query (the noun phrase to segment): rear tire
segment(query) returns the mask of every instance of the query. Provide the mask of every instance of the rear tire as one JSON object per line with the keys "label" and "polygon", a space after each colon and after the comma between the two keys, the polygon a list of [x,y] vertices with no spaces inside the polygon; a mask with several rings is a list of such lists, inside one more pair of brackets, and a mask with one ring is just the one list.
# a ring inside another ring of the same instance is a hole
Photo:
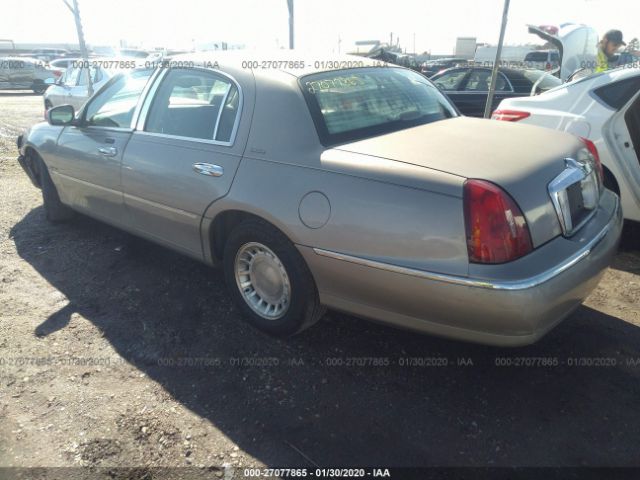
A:
{"label": "rear tire", "polygon": [[241,222],[230,234],[225,245],[223,257],[225,280],[233,300],[248,322],[257,328],[271,335],[285,337],[295,334],[311,326],[323,316],[325,309],[319,302],[319,296],[312,276],[303,258],[291,241],[278,230],[269,224],[259,219],[252,219]]}
{"label": "rear tire", "polygon": [[45,163],[38,157],[36,161],[42,194],[45,213],[47,220],[52,223],[57,223],[67,221],[74,217],[75,213],[72,209],[65,205],[61,202],[56,188],[52,181]]}

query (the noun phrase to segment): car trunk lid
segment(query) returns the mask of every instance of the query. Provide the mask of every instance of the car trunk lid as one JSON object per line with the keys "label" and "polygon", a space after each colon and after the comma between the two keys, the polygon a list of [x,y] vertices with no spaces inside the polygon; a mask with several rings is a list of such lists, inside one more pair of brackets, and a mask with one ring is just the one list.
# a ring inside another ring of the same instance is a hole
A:
{"label": "car trunk lid", "polygon": [[540,245],[561,233],[560,225],[548,192],[548,184],[565,169],[564,158],[572,156],[582,145],[578,138],[562,132],[532,126],[490,121],[465,117],[458,117],[337,146],[336,150],[383,158],[444,172],[465,178],[476,178],[490,181],[505,189],[514,199],[523,211],[529,225],[534,246]]}

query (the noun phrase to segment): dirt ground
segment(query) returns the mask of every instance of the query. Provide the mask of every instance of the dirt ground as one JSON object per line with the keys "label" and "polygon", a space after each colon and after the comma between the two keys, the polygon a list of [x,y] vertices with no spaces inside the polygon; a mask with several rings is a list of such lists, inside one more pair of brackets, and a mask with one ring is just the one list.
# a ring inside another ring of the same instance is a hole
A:
{"label": "dirt ground", "polygon": [[224,466],[640,466],[640,237],[637,225],[627,225],[620,253],[598,287],[581,308],[537,344],[525,348],[502,349],[466,344],[392,329],[333,312],[312,329],[286,341],[270,339],[242,322],[225,289],[221,272],[83,216],[69,224],[52,226],[45,221],[40,195],[17,164],[15,140],[23,128],[42,119],[42,97],[25,92],[0,95],[0,466],[139,466],[205,466],[222,477]]}

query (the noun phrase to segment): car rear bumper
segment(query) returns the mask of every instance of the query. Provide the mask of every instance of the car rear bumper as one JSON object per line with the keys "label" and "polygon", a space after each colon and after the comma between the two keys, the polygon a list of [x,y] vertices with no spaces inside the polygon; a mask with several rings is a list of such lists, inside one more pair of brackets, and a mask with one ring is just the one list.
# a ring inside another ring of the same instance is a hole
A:
{"label": "car rear bumper", "polygon": [[457,339],[500,346],[526,345],[536,341],[579,306],[595,287],[616,251],[623,225],[622,214],[617,196],[607,191],[596,214],[573,238],[556,238],[520,260],[501,266],[472,266],[468,277],[456,277],[380,263],[360,258],[308,247],[299,247],[316,279],[322,303],[330,307],[396,326]]}

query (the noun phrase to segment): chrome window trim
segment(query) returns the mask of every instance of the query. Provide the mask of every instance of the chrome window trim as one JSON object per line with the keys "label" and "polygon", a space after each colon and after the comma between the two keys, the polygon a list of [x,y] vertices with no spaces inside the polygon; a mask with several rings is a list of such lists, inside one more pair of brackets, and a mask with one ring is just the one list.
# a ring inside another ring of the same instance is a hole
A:
{"label": "chrome window trim", "polygon": [[232,85],[233,84],[229,83],[224,96],[222,100],[218,114],[216,120],[216,122],[213,134],[213,140],[216,140],[220,120],[231,89]]}
{"label": "chrome window trim", "polygon": [[206,144],[212,145],[225,146],[232,146],[233,144],[229,142],[224,142],[192,137],[173,135],[161,133],[152,132],[148,132],[141,130],[135,130],[136,135],[140,135],[160,138],[181,140],[185,141],[189,141]]}
{"label": "chrome window trim", "polygon": [[[497,281],[452,275],[404,267],[354,256],[333,251],[313,247],[314,252],[318,255],[367,267],[374,268],[394,273],[412,276],[422,279],[469,287],[493,290],[516,291],[531,289],[551,280],[572,267],[590,255],[591,251],[602,241],[612,228],[611,220],[598,234],[579,250],[561,263],[541,273],[525,279]],[[619,199],[616,197],[613,213],[613,217],[620,215],[620,208]]]}
{"label": "chrome window trim", "polygon": [[146,119],[151,102],[159,86],[169,70],[158,67],[158,71],[153,80],[149,85],[149,88],[144,97],[136,122],[132,127],[137,131],[143,131]]}
{"label": "chrome window trim", "polygon": [[512,83],[508,77],[508,76],[501,72],[497,72],[502,75],[506,81],[506,82],[509,86],[510,90],[508,91],[506,90],[502,90],[502,92],[513,93],[515,93],[515,88],[514,88]]}
{"label": "chrome window trim", "polygon": [[[231,133],[229,141],[225,142],[215,140],[215,135],[217,134],[218,124],[223,108],[219,110],[214,131],[213,139],[206,139],[182,136],[153,132],[148,132],[144,130],[145,125],[151,104],[155,96],[160,85],[170,70],[187,70],[184,68],[177,67],[164,69],[154,83],[153,87],[149,91],[142,107],[135,127],[136,133],[155,137],[191,141],[213,145],[224,146],[230,147],[234,145],[244,105],[244,96],[241,86],[233,76],[219,70],[205,67],[197,67],[189,68],[189,70],[200,70],[209,73],[213,73],[226,78],[236,86],[239,95],[238,108]],[[230,90],[230,86],[225,95],[225,101]]]}
{"label": "chrome window trim", "polygon": [[87,125],[88,126],[82,127],[80,127],[84,130],[108,131],[125,132],[129,132],[129,133],[133,132],[133,129],[129,127],[117,127],[107,126],[91,125]]}
{"label": "chrome window trim", "polygon": [[139,98],[131,120],[130,129],[135,130],[141,111],[146,99],[149,92],[156,82],[156,80],[162,73],[162,69],[156,68],[152,73],[147,83],[143,89]]}

